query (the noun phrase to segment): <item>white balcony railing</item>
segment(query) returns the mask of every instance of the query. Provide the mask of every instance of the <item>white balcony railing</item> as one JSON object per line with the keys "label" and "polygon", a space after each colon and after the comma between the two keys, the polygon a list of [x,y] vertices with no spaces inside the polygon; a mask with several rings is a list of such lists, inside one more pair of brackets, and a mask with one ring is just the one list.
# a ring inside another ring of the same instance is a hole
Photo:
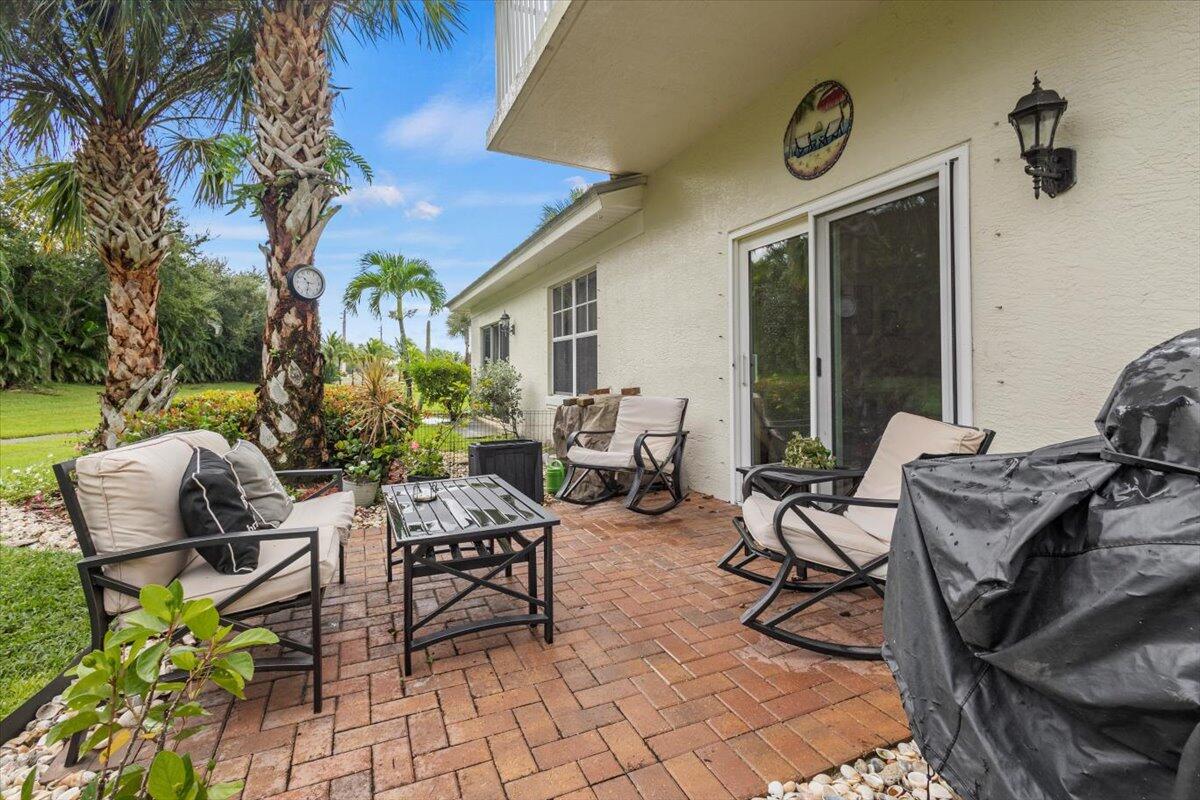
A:
{"label": "white balcony railing", "polygon": [[496,110],[498,116],[506,110],[513,100],[522,80],[522,68],[556,0],[496,0],[495,5],[496,98]]}

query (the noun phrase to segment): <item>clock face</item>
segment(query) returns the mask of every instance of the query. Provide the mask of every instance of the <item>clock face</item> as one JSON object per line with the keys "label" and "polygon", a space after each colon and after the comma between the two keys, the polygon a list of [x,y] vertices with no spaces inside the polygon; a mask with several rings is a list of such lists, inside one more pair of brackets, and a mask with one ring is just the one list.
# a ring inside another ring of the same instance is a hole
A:
{"label": "clock face", "polygon": [[303,265],[292,270],[288,275],[289,287],[294,294],[302,299],[311,301],[321,296],[325,287],[325,281],[321,272],[311,265]]}

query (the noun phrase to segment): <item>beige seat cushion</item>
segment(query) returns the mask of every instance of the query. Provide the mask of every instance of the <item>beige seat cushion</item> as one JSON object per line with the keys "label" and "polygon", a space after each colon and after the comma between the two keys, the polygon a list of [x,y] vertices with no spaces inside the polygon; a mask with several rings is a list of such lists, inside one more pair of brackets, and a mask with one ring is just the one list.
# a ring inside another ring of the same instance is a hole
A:
{"label": "beige seat cushion", "polygon": [[[889,551],[889,542],[866,531],[844,516],[805,507],[802,512],[856,563],[862,564]],[[790,510],[783,516],[782,525],[784,537],[794,553],[799,557],[811,562],[844,570],[848,568],[844,561],[835,553],[808,526],[795,511]],[[748,531],[759,545],[780,553],[785,552],[776,534],[773,520],[780,503],[758,493],[754,493],[742,503],[742,515]],[[886,563],[872,571],[873,577],[886,578]]]}
{"label": "beige seat cushion", "polygon": [[567,458],[570,463],[578,465],[611,468],[611,469],[630,468],[634,467],[634,460],[632,449],[625,452],[615,451],[611,452],[591,449],[577,446],[568,449]]}
{"label": "beige seat cushion", "polygon": [[[970,454],[978,453],[986,434],[978,429],[959,426],[902,412],[896,414],[890,419],[868,468],[854,495],[861,498],[895,500],[900,498],[903,465],[924,455]],[[844,515],[862,529],[889,542],[896,513],[896,509],[849,506]]]}
{"label": "beige seat cushion", "polygon": [[[318,527],[320,553],[320,579],[323,586],[331,582],[338,572],[341,530],[348,529],[352,523],[354,507],[352,492],[340,492],[296,503],[281,529]],[[258,569],[248,574],[226,575],[217,572],[196,553],[179,578],[187,598],[211,597],[218,604],[254,578],[295,552],[303,543],[302,539],[263,541],[260,548]],[[304,555],[282,569],[280,573],[221,611],[228,612],[244,611],[291,599],[307,593],[310,588],[309,559]]]}
{"label": "beige seat cushion", "polygon": [[[648,432],[659,433],[674,433],[680,429],[686,401],[678,398],[633,395],[622,398],[619,407],[612,437],[608,447],[610,453],[632,454],[639,434]],[[671,437],[653,437],[645,440],[649,449],[660,462],[668,456],[675,442]]]}

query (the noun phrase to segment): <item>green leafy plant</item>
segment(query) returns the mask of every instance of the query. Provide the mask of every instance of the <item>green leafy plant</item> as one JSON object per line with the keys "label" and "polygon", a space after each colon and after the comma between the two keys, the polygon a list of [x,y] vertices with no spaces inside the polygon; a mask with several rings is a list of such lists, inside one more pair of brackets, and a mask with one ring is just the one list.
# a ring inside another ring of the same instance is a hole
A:
{"label": "green leafy plant", "polygon": [[411,442],[405,457],[405,465],[409,476],[440,477],[448,476],[445,461],[445,456],[441,449],[441,440],[440,438],[423,445],[415,439]]}
{"label": "green leafy plant", "polygon": [[350,437],[336,442],[333,451],[334,460],[341,467],[346,478],[354,482],[362,483],[380,481],[381,469],[380,461],[375,452],[377,448],[357,437]]}
{"label": "green leafy plant", "polygon": [[836,468],[836,462],[828,448],[818,439],[795,433],[789,440],[786,447],[783,462],[788,466],[803,469],[812,469],[816,470],[831,469]]}
{"label": "green leafy plant", "polygon": [[[242,699],[245,685],[254,675],[254,662],[248,648],[278,643],[277,635],[263,628],[250,628],[234,634],[234,626],[222,625],[212,599],[184,600],[182,585],[176,580],[168,587],[147,584],[139,593],[141,608],[124,616],[122,628],[106,633],[103,648],[90,652],[71,672],[75,679],[63,695],[71,714],[51,728],[46,738],[52,743],[83,733],[82,752],[96,751],[104,766],[82,794],[91,800],[223,800],[241,791],[243,781],[213,782],[213,761],[198,769],[189,755],[176,752],[179,743],[202,730],[201,720],[209,714],[198,698],[211,683]],[[143,742],[154,748],[148,768],[132,763]],[[21,797],[32,798],[33,778],[27,776]]]}
{"label": "green leafy plant", "polygon": [[519,437],[519,424],[524,415],[521,409],[521,373],[508,362],[501,360],[494,360],[486,363],[477,370],[471,399],[484,413],[497,419],[509,430],[514,438]]}
{"label": "green leafy plant", "polygon": [[471,371],[469,365],[447,358],[431,357],[414,359],[408,367],[408,373],[412,378],[423,402],[435,406],[453,418],[461,417],[469,400],[471,388]]}

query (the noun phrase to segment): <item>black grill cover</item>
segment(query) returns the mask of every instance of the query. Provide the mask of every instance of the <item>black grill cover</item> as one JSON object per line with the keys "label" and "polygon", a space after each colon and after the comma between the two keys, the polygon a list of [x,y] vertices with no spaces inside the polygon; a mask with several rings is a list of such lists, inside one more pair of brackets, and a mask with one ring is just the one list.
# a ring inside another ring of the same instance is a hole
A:
{"label": "black grill cover", "polygon": [[885,657],[897,680],[913,733],[928,759],[964,797],[974,800],[1161,800],[1200,797],[1200,477],[1200,329],[1155,347],[1125,368],[1097,421],[1101,436],[1049,446],[1026,454],[922,459],[904,467],[904,489],[894,531],[885,604]]}

